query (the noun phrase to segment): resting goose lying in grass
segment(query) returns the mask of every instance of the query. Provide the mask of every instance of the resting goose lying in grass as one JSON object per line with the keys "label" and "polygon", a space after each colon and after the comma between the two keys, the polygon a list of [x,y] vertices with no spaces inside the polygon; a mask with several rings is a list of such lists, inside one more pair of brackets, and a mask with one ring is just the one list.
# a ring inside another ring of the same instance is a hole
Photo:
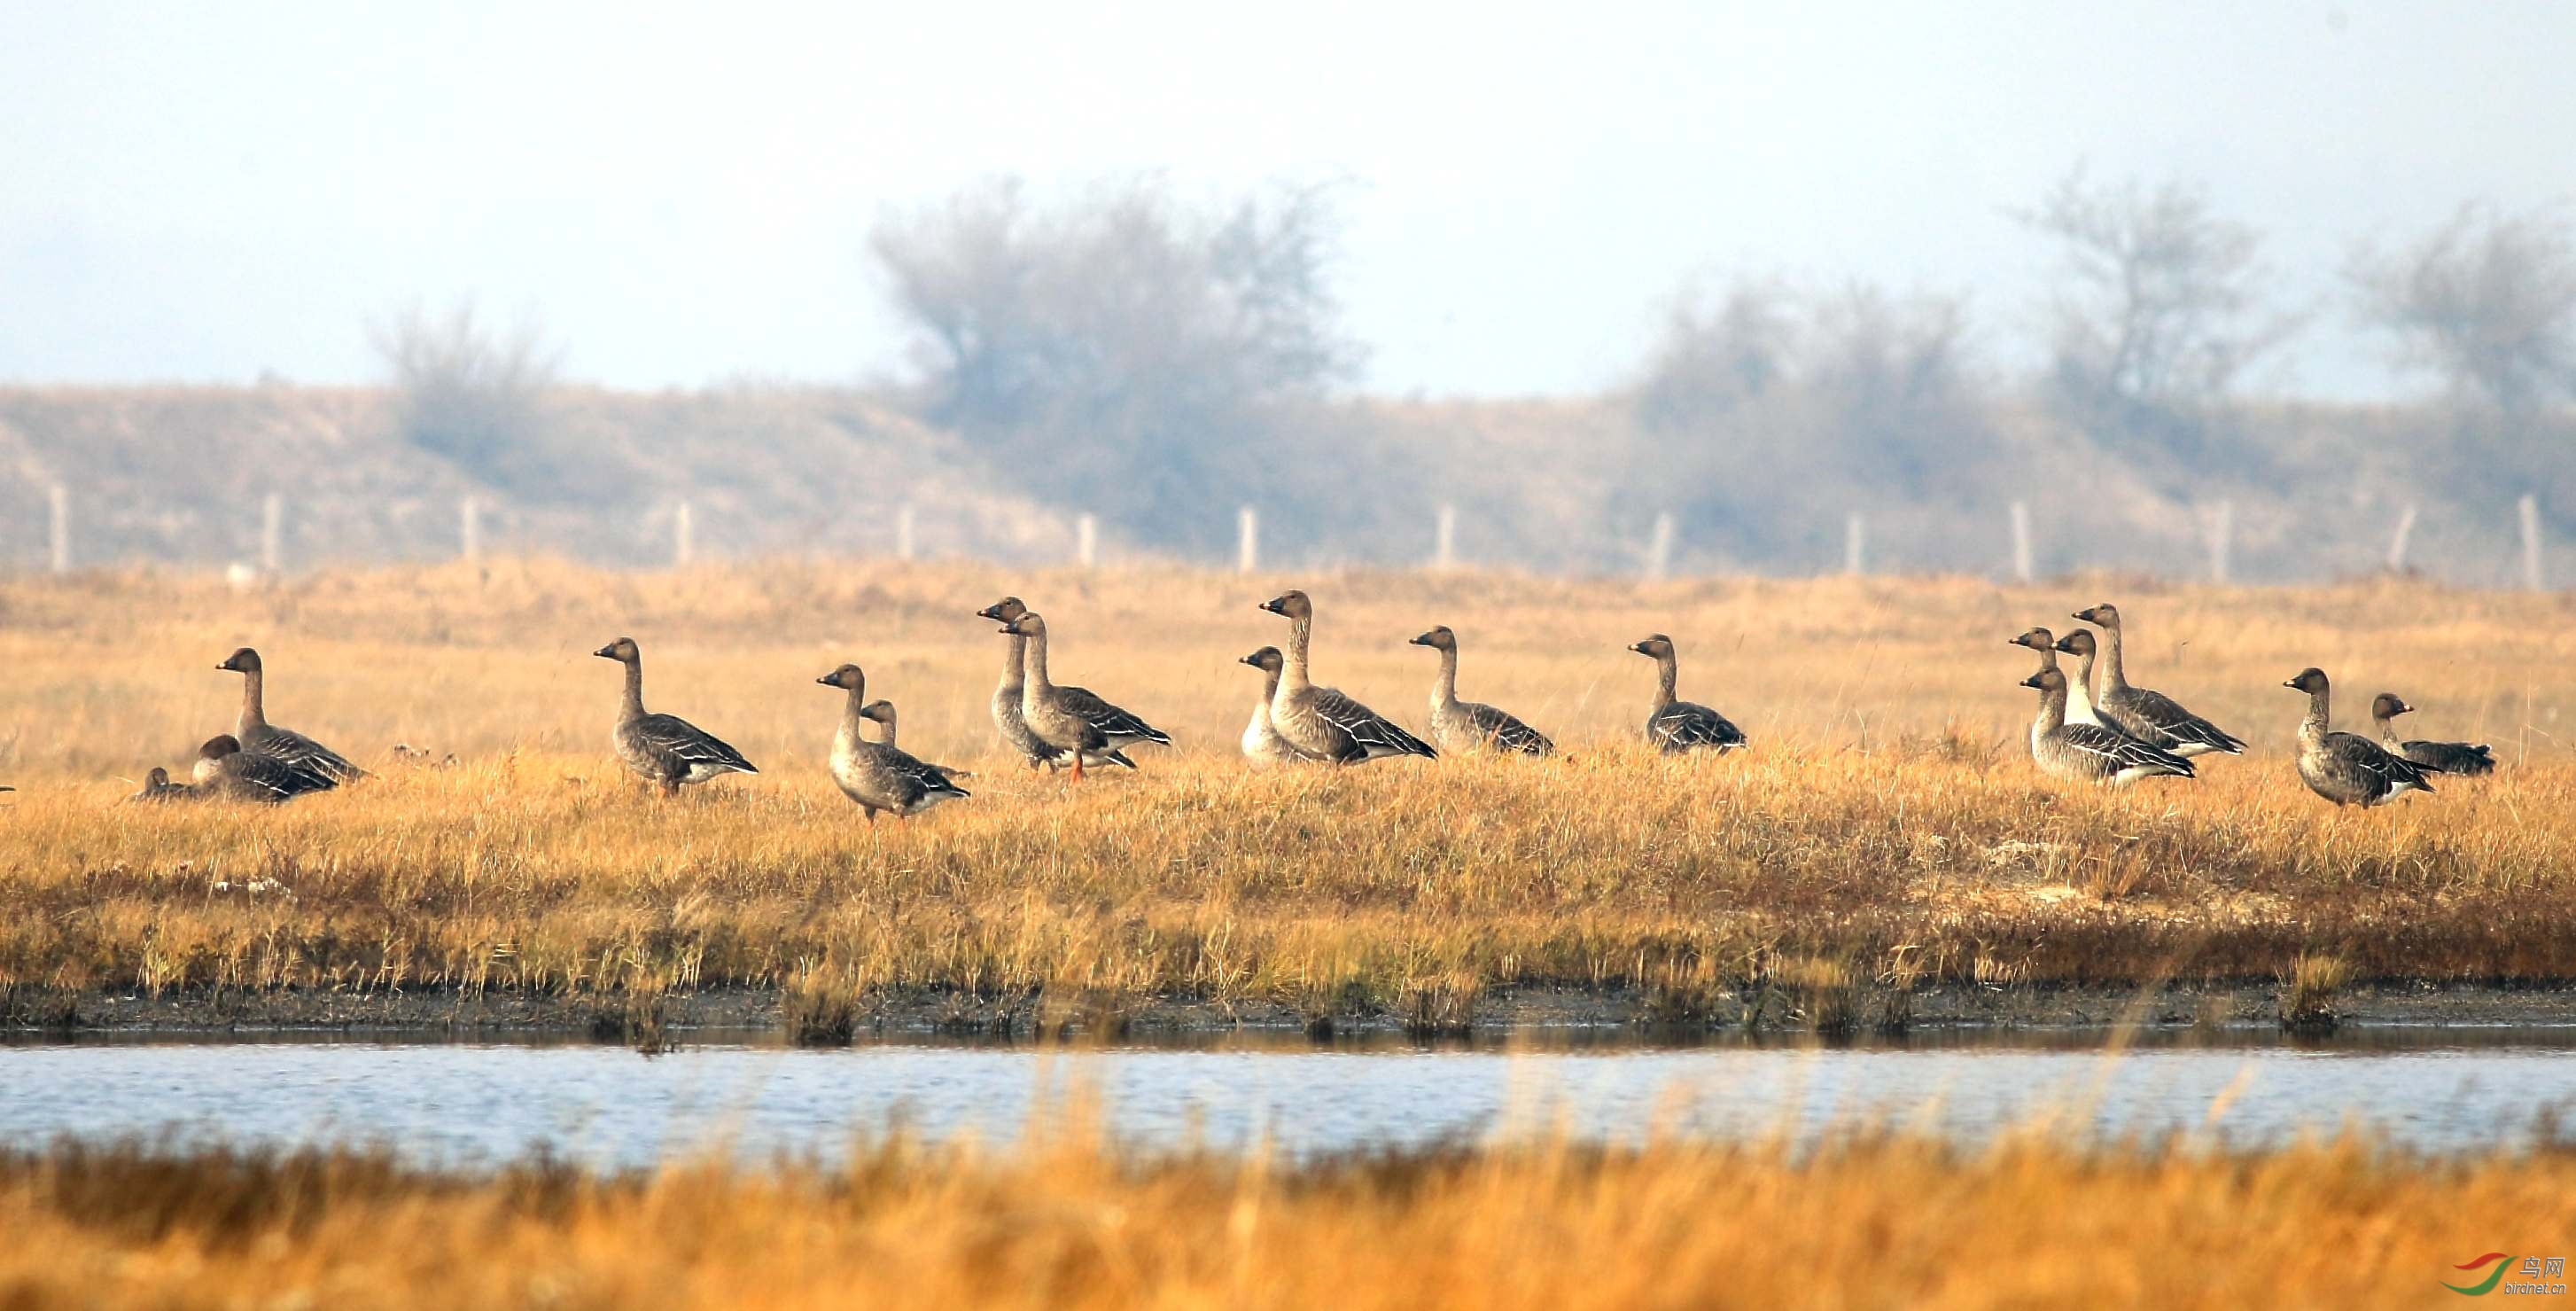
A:
{"label": "resting goose lying in grass", "polygon": [[366,776],[366,772],[336,752],[299,732],[270,724],[264,715],[264,671],[261,657],[255,649],[242,646],[216,667],[245,675],[243,704],[233,736],[244,751],[267,755],[281,761],[313,783],[309,790],[325,789]]}
{"label": "resting goose lying in grass", "polygon": [[2385,748],[2417,764],[2440,773],[2469,776],[2483,775],[2494,771],[2495,762],[2488,744],[2422,740],[2400,741],[2393,724],[2395,716],[2413,712],[2416,708],[2393,694],[2383,692],[2374,698],[2372,716]]}
{"label": "resting goose lying in grass", "polygon": [[310,775],[271,755],[245,750],[234,736],[227,734],[210,739],[202,745],[193,769],[193,796],[277,805],[303,792],[319,790]]}
{"label": "resting goose lying in grass", "polygon": [[1668,755],[1695,750],[1709,750],[1721,753],[1750,745],[1743,732],[1718,712],[1707,706],[1677,699],[1677,656],[1674,644],[1668,635],[1656,634],[1631,645],[1628,649],[1656,660],[1658,668],[1658,689],[1644,729],[1646,740]]}

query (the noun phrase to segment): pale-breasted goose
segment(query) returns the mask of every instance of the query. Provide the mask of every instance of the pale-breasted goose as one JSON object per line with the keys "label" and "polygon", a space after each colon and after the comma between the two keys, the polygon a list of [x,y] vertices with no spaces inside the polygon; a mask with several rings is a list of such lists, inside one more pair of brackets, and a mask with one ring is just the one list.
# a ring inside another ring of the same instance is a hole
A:
{"label": "pale-breasted goose", "polygon": [[[847,694],[829,758],[829,770],[837,786],[861,808],[871,826],[880,809],[907,818],[949,799],[970,796],[942,771],[907,754],[890,742],[869,742],[861,730],[869,716],[863,672],[856,665],[846,663],[816,680],[817,684],[844,689]],[[886,723],[891,737],[890,716],[877,722]]]}
{"label": "pale-breasted goose", "polygon": [[171,782],[167,768],[156,766],[149,771],[141,789],[126,799],[129,804],[154,804],[186,799],[194,795],[194,789],[188,785]]}
{"label": "pale-breasted goose", "polygon": [[[880,725],[882,732],[879,741],[886,746],[898,746],[898,714],[891,700],[877,699],[870,702],[860,710],[863,717]],[[926,767],[935,770],[944,777],[954,780],[973,777],[972,772],[925,761]]]}
{"label": "pale-breasted goose", "polygon": [[2390,752],[2366,738],[2353,733],[2330,731],[2330,684],[2322,670],[2310,666],[2282,685],[2309,695],[2309,708],[2298,729],[2297,772],[2312,792],[2338,805],[2375,806],[2412,790],[2432,791],[2426,767]]}
{"label": "pale-breasted goose", "polygon": [[1265,674],[1262,696],[1254,704],[1246,727],[1240,739],[1242,754],[1256,767],[1309,760],[1278,733],[1272,722],[1271,707],[1276,694],[1284,661],[1282,654],[1276,647],[1264,646],[1240,658],[1240,663],[1259,669]]}
{"label": "pale-breasted goose", "polygon": [[2041,668],[2057,668],[2056,652],[2076,656],[2077,666],[2068,679],[2067,722],[2090,724],[2120,731],[2116,726],[2105,723],[2095,709],[2091,692],[2096,647],[2091,632],[2080,629],[2052,640],[2051,630],[2035,627],[2011,642],[2027,646],[2034,641],[2049,643]]}
{"label": "pale-breasted goose", "polygon": [[2030,733],[2032,760],[2045,773],[2060,778],[2125,786],[2144,778],[2165,775],[2195,777],[2195,768],[2188,759],[2100,725],[2071,723],[2065,718],[2069,683],[2063,671],[2053,666],[2040,669],[2021,684],[2039,690],[2041,702]]}
{"label": "pale-breasted goose", "polygon": [[1290,638],[1272,703],[1271,722],[1282,738],[1300,753],[1336,764],[1355,764],[1392,756],[1436,757],[1436,750],[1391,720],[1334,688],[1314,684],[1309,674],[1313,605],[1302,590],[1290,590],[1257,607],[1291,620]]}
{"label": "pale-breasted goose", "polygon": [[245,750],[234,736],[225,733],[202,744],[193,772],[196,795],[271,804],[281,803],[304,792],[320,790],[306,773],[271,755]]}
{"label": "pale-breasted goose", "polygon": [[2106,602],[2074,613],[2071,617],[2097,626],[2103,631],[2103,671],[2095,709],[2105,721],[2134,737],[2186,757],[2213,752],[2242,755],[2245,743],[2159,692],[2131,686],[2124,677],[2122,620],[2116,607]]}
{"label": "pale-breasted goose", "polygon": [[1630,645],[1627,649],[1655,660],[1659,669],[1657,695],[1644,726],[1645,739],[1668,755],[1701,749],[1721,753],[1750,746],[1745,734],[1721,714],[1708,706],[1677,699],[1677,652],[1670,636],[1657,633]]}
{"label": "pale-breasted goose", "polygon": [[[1064,766],[1065,752],[1041,740],[1028,726],[1021,709],[1024,698],[1026,638],[1013,635],[1008,642],[1002,674],[991,701],[993,720],[1006,746],[1032,770],[1042,767],[1052,770]],[[978,611],[977,615],[1007,625],[1028,611],[1024,603],[1015,596],[1008,596]],[[1090,761],[1094,766],[1103,763],[1105,758]],[[1121,756],[1117,763],[1132,764]]]}
{"label": "pale-breasted goose", "polygon": [[1103,760],[1134,767],[1122,750],[1127,746],[1147,742],[1169,746],[1171,738],[1134,714],[1081,687],[1053,684],[1049,671],[1049,645],[1045,620],[1037,612],[1024,611],[999,631],[1027,641],[1026,678],[1023,690],[1022,717],[1041,741],[1071,754],[1074,780],[1082,779],[1086,763]]}
{"label": "pale-breasted goose", "polygon": [[216,667],[220,670],[238,672],[244,676],[243,704],[233,737],[245,751],[267,755],[310,777],[316,788],[328,788],[366,776],[365,771],[331,749],[298,732],[268,723],[264,713],[264,673],[261,657],[255,649],[242,646]]}
{"label": "pale-breasted goose", "polygon": [[1441,752],[1460,754],[1489,749],[1545,756],[1555,749],[1550,739],[1518,718],[1491,705],[1461,701],[1456,694],[1458,648],[1453,630],[1440,625],[1410,640],[1410,644],[1432,648],[1439,653],[1439,665],[1430,697],[1429,738]]}
{"label": "pale-breasted goose", "polygon": [[632,771],[670,796],[685,784],[699,783],[730,772],[753,774],[759,772],[739,751],[709,733],[673,715],[646,712],[641,695],[640,649],[631,637],[621,637],[593,653],[624,665],[624,687],[620,713],[611,732],[612,750]]}
{"label": "pale-breasted goose", "polygon": [[2396,716],[2413,712],[2416,708],[2393,694],[2382,692],[2373,699],[2372,716],[2385,747],[2413,762],[2440,773],[2469,776],[2482,775],[2494,771],[2495,762],[2488,744],[2422,740],[2400,741],[2392,722]]}

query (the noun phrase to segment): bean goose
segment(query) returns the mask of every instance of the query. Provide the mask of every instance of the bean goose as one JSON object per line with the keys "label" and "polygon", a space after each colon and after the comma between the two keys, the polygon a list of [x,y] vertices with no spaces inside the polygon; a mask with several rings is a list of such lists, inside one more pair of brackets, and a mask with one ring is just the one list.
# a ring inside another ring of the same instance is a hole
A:
{"label": "bean goose", "polygon": [[1288,744],[1303,755],[1345,766],[1391,756],[1437,757],[1435,749],[1390,720],[1334,688],[1312,683],[1309,663],[1313,610],[1310,598],[1301,590],[1290,590],[1257,607],[1291,620],[1290,639],[1270,709],[1273,727]]}
{"label": "bean goose", "polygon": [[2100,725],[2069,723],[2066,718],[2069,684],[2063,671],[2053,666],[2040,669],[2021,684],[2039,690],[2041,702],[2030,733],[2033,762],[2045,773],[2058,778],[2126,786],[2143,778],[2165,775],[2195,777],[2195,767],[2185,758]]}
{"label": "bean goose", "polygon": [[1027,640],[1027,666],[1021,716],[1040,740],[1071,755],[1073,778],[1080,782],[1087,762],[1109,761],[1135,768],[1123,752],[1123,747],[1144,742],[1170,746],[1170,737],[1133,714],[1082,687],[1052,684],[1049,674],[1047,629],[1042,615],[1025,610],[1000,631]]}
{"label": "bean goose", "polygon": [[[1052,770],[1063,766],[1065,753],[1040,739],[1029,728],[1022,713],[1025,679],[1026,638],[1012,636],[1008,643],[1003,672],[990,703],[994,722],[1006,746],[1031,770],[1043,767]],[[975,613],[1006,625],[1028,611],[1017,596],[1009,596]]]}
{"label": "bean goose", "polygon": [[319,790],[310,776],[277,757],[244,749],[234,735],[226,734],[211,738],[201,746],[193,771],[195,795],[276,805],[307,791]]}
{"label": "bean goose", "polygon": [[[861,711],[863,717],[879,724],[883,732],[878,740],[885,746],[898,746],[897,717],[896,709],[890,700],[878,699],[868,703]],[[972,772],[942,765],[926,763],[926,767],[934,770],[951,781],[972,777]]]}
{"label": "bean goose", "polygon": [[2413,712],[2415,708],[2393,694],[2383,692],[2374,698],[2372,716],[2379,729],[2382,743],[2389,750],[2417,764],[2440,773],[2470,776],[2483,775],[2493,771],[2495,764],[2489,745],[2425,740],[2400,741],[2393,724],[2395,716]]}
{"label": "bean goose", "polygon": [[2326,674],[2311,666],[2282,685],[2308,694],[2309,708],[2298,730],[2297,772],[2312,792],[2338,805],[2376,806],[2412,790],[2432,791],[2426,768],[2357,734],[2331,731],[2329,715],[2330,687]]}
{"label": "bean goose", "polygon": [[129,804],[155,804],[191,798],[195,791],[188,785],[171,782],[167,768],[156,766],[149,771],[141,789],[126,799]]}
{"label": "bean goose", "polygon": [[640,649],[631,637],[621,637],[594,652],[596,656],[617,661],[625,667],[622,705],[611,735],[612,750],[628,768],[669,796],[683,786],[734,772],[755,774],[759,771],[734,747],[674,715],[645,712],[641,694]]}
{"label": "bean goose", "polygon": [[1260,767],[1309,759],[1288,743],[1277,731],[1272,723],[1271,706],[1276,694],[1283,665],[1282,653],[1275,647],[1265,646],[1240,658],[1240,663],[1262,670],[1265,675],[1262,697],[1254,703],[1249,720],[1240,740],[1242,753],[1253,765]]}
{"label": "bean goose", "polygon": [[1445,626],[1438,626],[1410,640],[1410,644],[1432,648],[1439,653],[1439,666],[1430,698],[1429,737],[1439,750],[1449,753],[1465,753],[1489,749],[1543,756],[1555,749],[1551,740],[1516,717],[1493,706],[1460,700],[1456,695],[1457,645],[1453,631]]}
{"label": "bean goose", "polygon": [[366,772],[336,752],[298,732],[269,724],[264,715],[264,675],[261,657],[253,648],[240,647],[216,668],[244,674],[244,700],[233,736],[244,750],[275,757],[312,780],[316,788],[328,788],[366,776]]}
{"label": "bean goose", "polygon": [[[2068,722],[2091,724],[2126,733],[2115,725],[2105,722],[2096,709],[2093,696],[2096,643],[2090,631],[2078,629],[2056,639],[2050,650],[2074,656],[2078,665],[2068,680],[2068,706],[2066,714]],[[2050,637],[2049,629],[2035,628],[2023,637],[2035,636],[2044,641]],[[2043,667],[2058,667],[2053,657],[2044,663]]]}
{"label": "bean goose", "polygon": [[1677,699],[1677,658],[1674,644],[1668,635],[1654,634],[1626,648],[1656,660],[1658,667],[1658,691],[1644,728],[1645,739],[1668,755],[1695,750],[1729,751],[1750,745],[1743,732],[1718,712],[1706,706]]}
{"label": "bean goose", "polygon": [[[846,663],[816,680],[817,684],[845,689],[847,695],[829,759],[829,772],[844,794],[859,805],[871,826],[880,810],[908,818],[949,799],[970,796],[942,771],[907,754],[891,742],[869,742],[861,730],[863,721],[872,718],[864,694],[865,676],[858,666]],[[877,722],[886,724],[889,740],[893,733],[890,712]]]}
{"label": "bean goose", "polygon": [[2187,757],[2212,752],[2243,754],[2245,743],[2159,692],[2130,686],[2124,674],[2121,618],[2116,607],[2106,602],[2075,613],[2071,617],[2100,627],[2103,633],[2103,674],[2095,709],[2102,719],[2129,735]]}

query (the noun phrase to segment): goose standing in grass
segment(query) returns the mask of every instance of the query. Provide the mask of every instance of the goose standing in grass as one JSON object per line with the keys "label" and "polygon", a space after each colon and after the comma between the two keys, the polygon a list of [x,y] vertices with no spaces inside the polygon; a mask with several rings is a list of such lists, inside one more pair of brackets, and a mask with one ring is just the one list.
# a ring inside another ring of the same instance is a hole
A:
{"label": "goose standing in grass", "polygon": [[[1002,675],[991,702],[993,719],[1006,746],[1032,770],[1044,767],[1051,771],[1063,766],[1066,752],[1040,739],[1029,727],[1023,714],[1027,639],[1013,634],[1009,641]],[[1007,625],[1028,611],[1023,602],[1015,596],[1008,596],[976,612],[980,616]],[[1106,755],[1090,760],[1092,765],[1111,763]],[[1134,766],[1120,755],[1114,762]]]}
{"label": "goose standing in grass", "polygon": [[233,737],[243,750],[276,758],[312,780],[315,788],[329,788],[366,776],[366,772],[336,752],[299,732],[269,724],[264,713],[264,675],[261,657],[255,649],[242,646],[216,667],[220,670],[236,672],[244,675],[244,700]]}
{"label": "goose standing in grass", "polygon": [[2484,775],[2493,771],[2495,762],[2488,744],[2423,740],[2401,741],[2392,723],[2396,716],[2413,712],[2416,708],[2393,694],[2382,692],[2373,699],[2372,715],[2385,748],[2417,764],[2440,773],[2468,776]]}
{"label": "goose standing in grass", "polygon": [[1460,754],[1488,749],[1544,756],[1555,749],[1551,740],[1516,717],[1490,705],[1461,701],[1456,694],[1457,644],[1453,631],[1440,625],[1410,640],[1410,644],[1432,648],[1439,653],[1439,665],[1430,699],[1429,738],[1444,753]]}
{"label": "goose standing in grass", "polygon": [[1271,724],[1290,746],[1303,755],[1337,764],[1354,764],[1391,756],[1437,757],[1435,749],[1392,721],[1332,687],[1312,683],[1309,662],[1313,612],[1311,600],[1302,590],[1290,590],[1257,607],[1291,620],[1290,638],[1271,706]]}
{"label": "goose standing in grass", "polygon": [[149,771],[141,789],[125,799],[131,804],[155,804],[191,798],[195,793],[189,785],[171,782],[167,768],[156,766]]}
{"label": "goose standing in grass", "polygon": [[1695,750],[1710,750],[1720,753],[1749,746],[1749,741],[1740,729],[1711,707],[1677,699],[1677,652],[1670,636],[1657,633],[1631,645],[1626,649],[1656,660],[1658,668],[1658,690],[1643,731],[1647,741],[1669,755]]}
{"label": "goose standing in grass", "polygon": [[2021,683],[2040,692],[2040,704],[2031,730],[2031,753],[2035,764],[2045,773],[2058,778],[2125,786],[2144,778],[2164,775],[2195,777],[2195,768],[2188,759],[2101,725],[2070,723],[2066,718],[2069,683],[2063,671],[2054,666],[2043,667]]}
{"label": "goose standing in grass", "polygon": [[740,752],[718,738],[673,715],[645,712],[641,692],[640,649],[631,637],[621,637],[594,652],[596,656],[617,661],[625,667],[622,705],[611,735],[612,750],[623,763],[667,796],[676,794],[680,787],[734,772],[753,774],[759,772]]}
{"label": "goose standing in grass", "polygon": [[210,739],[202,745],[193,772],[195,796],[279,804],[303,792],[319,790],[309,776],[278,757],[244,749],[234,735],[226,734]]}
{"label": "goose standing in grass", "polygon": [[1103,762],[1135,767],[1122,748],[1142,742],[1170,746],[1170,737],[1133,714],[1082,687],[1052,684],[1049,673],[1047,628],[1042,615],[1025,610],[1001,629],[1002,633],[1027,640],[1026,674],[1021,713],[1029,728],[1043,742],[1071,755],[1074,781],[1082,780],[1086,763]]}
{"label": "goose standing in grass", "polygon": [[2121,618],[2116,606],[2106,602],[2074,613],[2071,617],[2098,626],[2103,632],[2103,674],[2095,709],[2105,721],[2134,737],[2186,757],[2213,752],[2243,754],[2245,743],[2161,693],[2129,685],[2124,674]]}
{"label": "goose standing in grass", "polygon": [[1263,671],[1265,678],[1262,696],[1252,707],[1250,718],[1240,740],[1242,754],[1256,767],[1308,760],[1279,734],[1272,723],[1271,706],[1276,694],[1284,661],[1277,647],[1264,646],[1240,658],[1241,663]]}
{"label": "goose standing in grass", "polygon": [[2374,806],[2414,790],[2431,792],[2427,768],[2354,733],[2330,731],[2330,685],[2325,673],[2311,666],[2282,685],[2309,695],[2309,708],[2298,729],[2297,772],[2312,792],[2338,805]]}
{"label": "goose standing in grass", "polygon": [[[869,702],[861,711],[862,716],[879,724],[883,730],[879,741],[886,746],[898,746],[898,719],[895,705],[889,700],[879,699]],[[925,762],[926,767],[953,781],[958,779],[973,777],[971,772],[942,765]]]}
{"label": "goose standing in grass", "polygon": [[[865,700],[865,676],[859,667],[846,663],[816,680],[817,684],[844,689],[847,694],[829,760],[829,770],[840,790],[861,808],[871,827],[880,809],[906,818],[947,800],[972,795],[952,782],[946,773],[907,754],[890,742],[869,742],[861,730],[871,708]],[[890,739],[892,735],[890,705],[884,719]]]}

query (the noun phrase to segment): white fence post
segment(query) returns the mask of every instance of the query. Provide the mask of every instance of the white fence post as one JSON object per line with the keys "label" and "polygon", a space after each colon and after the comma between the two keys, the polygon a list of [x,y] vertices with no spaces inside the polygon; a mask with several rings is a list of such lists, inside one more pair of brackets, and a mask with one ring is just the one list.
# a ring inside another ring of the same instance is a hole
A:
{"label": "white fence post", "polygon": [[1239,574],[1250,574],[1257,571],[1258,559],[1258,514],[1253,506],[1246,504],[1238,508],[1238,537],[1237,570]]}
{"label": "white fence post", "polygon": [[1090,513],[1083,513],[1078,517],[1076,525],[1077,559],[1081,568],[1088,570],[1095,568],[1097,563],[1097,517]]}
{"label": "white fence post", "polygon": [[58,574],[68,572],[71,566],[71,543],[68,494],[66,486],[55,484],[49,490],[49,553],[51,571]]}
{"label": "white fence post", "polygon": [[2234,515],[2232,501],[2223,500],[2217,503],[2209,533],[2210,573],[2211,581],[2221,586],[2230,583]]}
{"label": "white fence post", "polygon": [[675,568],[685,568],[694,561],[694,515],[692,502],[683,498],[676,504],[674,518],[673,563]]}
{"label": "white fence post", "polygon": [[896,523],[896,554],[901,560],[910,561],[916,558],[917,548],[917,516],[915,504],[907,500],[899,506]]}
{"label": "white fence post", "polygon": [[2418,507],[2413,503],[2408,503],[2402,510],[2388,550],[2386,564],[2387,570],[2392,573],[2404,572],[2411,534],[2418,517]]}
{"label": "white fence post", "polygon": [[2520,498],[2518,505],[2522,544],[2524,586],[2529,590],[2538,591],[2544,589],[2542,529],[2536,496],[2526,495]]}
{"label": "white fence post", "polygon": [[460,507],[460,543],[461,557],[468,561],[478,560],[482,553],[480,506],[478,498],[469,495],[462,500]]}
{"label": "white fence post", "polygon": [[1455,564],[1455,533],[1458,514],[1454,505],[1442,504],[1437,510],[1433,568],[1444,572],[1453,569]]}
{"label": "white fence post", "polygon": [[1864,515],[1857,510],[1847,513],[1845,529],[1844,573],[1854,575],[1864,574],[1866,563],[1866,527]]}
{"label": "white fence post", "polygon": [[283,498],[281,494],[272,492],[265,497],[263,504],[261,547],[261,567],[264,573],[273,577],[282,571],[282,558]]}
{"label": "white fence post", "polygon": [[2025,584],[2031,582],[2034,576],[2034,553],[2029,512],[2026,502],[2015,500],[2010,505],[2010,520],[2012,539],[2012,555],[2014,575],[2017,581]]}
{"label": "white fence post", "polygon": [[1674,516],[1669,512],[1661,512],[1655,518],[1646,559],[1646,575],[1649,580],[1662,580],[1668,576],[1675,543],[1676,527]]}

